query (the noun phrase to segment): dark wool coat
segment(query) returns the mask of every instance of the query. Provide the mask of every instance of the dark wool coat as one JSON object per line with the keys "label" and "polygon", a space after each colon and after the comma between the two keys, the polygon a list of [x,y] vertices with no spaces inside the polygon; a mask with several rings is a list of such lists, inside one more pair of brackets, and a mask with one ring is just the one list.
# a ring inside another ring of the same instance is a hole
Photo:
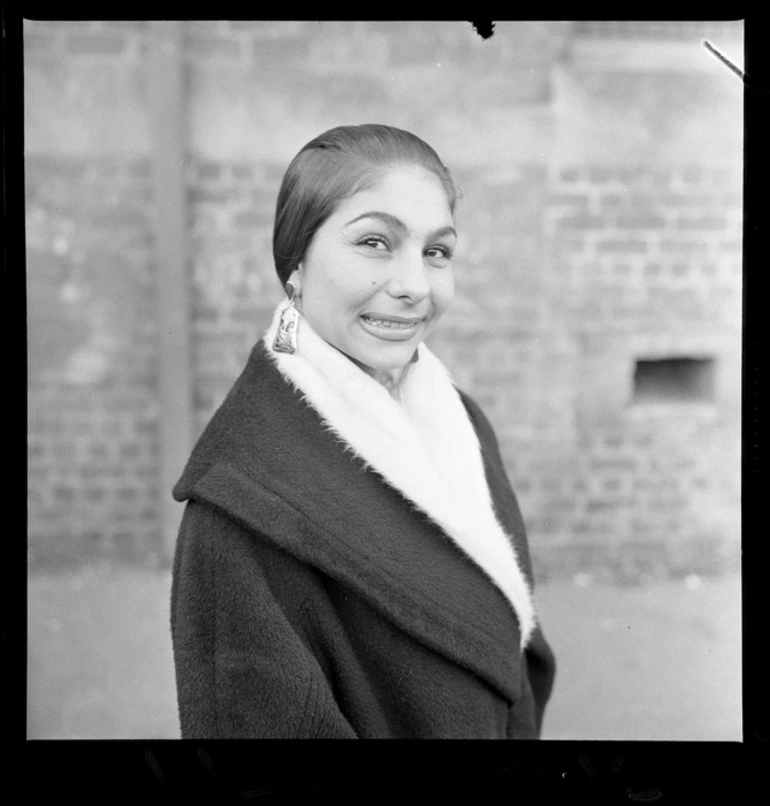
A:
{"label": "dark wool coat", "polygon": [[[174,492],[177,501],[187,501],[177,544],[173,572],[171,623],[182,738],[537,738],[554,677],[554,657],[538,627],[522,654],[518,621],[506,598],[439,528],[322,427],[320,416],[282,376],[260,342],[253,350],[246,368],[202,435]],[[523,523],[489,422],[471,398],[461,395],[480,442],[492,500],[500,522],[514,540],[518,557],[531,584],[531,569]]]}

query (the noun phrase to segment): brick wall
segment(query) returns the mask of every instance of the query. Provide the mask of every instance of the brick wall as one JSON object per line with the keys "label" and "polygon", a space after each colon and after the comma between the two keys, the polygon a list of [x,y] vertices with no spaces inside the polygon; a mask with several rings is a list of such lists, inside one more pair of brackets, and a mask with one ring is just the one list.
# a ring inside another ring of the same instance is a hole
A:
{"label": "brick wall", "polygon": [[152,227],[153,197],[147,114],[144,104],[142,60],[146,37],[144,24],[78,23],[28,25],[25,32],[25,148],[28,333],[29,550],[31,562],[64,562],[102,554],[152,559],[160,554],[157,475],[158,443],[154,248]]}
{"label": "brick wall", "polygon": [[[740,499],[740,403],[741,227],[740,176],[728,169],[686,165],[675,169],[590,167],[562,169],[553,176],[545,220],[552,276],[564,292],[556,314],[569,330],[578,354],[569,353],[576,397],[573,413],[576,463],[562,474],[558,491],[539,490],[535,509],[548,524],[542,531],[564,547],[565,563],[582,551],[588,563],[601,554],[612,567],[654,571],[659,568],[717,568],[737,561]],[[717,368],[714,401],[634,401],[633,388],[635,361],[679,356],[714,359]]]}
{"label": "brick wall", "polygon": [[[384,121],[413,130],[435,146],[461,185],[456,300],[430,344],[493,420],[529,526],[539,576],[602,568],[625,578],[671,570],[719,570],[735,560],[739,526],[740,258],[741,218],[740,89],[717,60],[685,70],[663,63],[658,51],[639,52],[643,69],[598,63],[569,23],[498,23],[493,38],[484,42],[464,23],[331,23],[191,22],[184,27],[188,118],[187,193],[195,429],[200,431],[236,376],[280,296],[270,249],[274,198],[286,164],[310,137],[336,124]],[[154,371],[152,209],[147,172],[151,153],[146,95],[148,32],[141,24],[28,24],[27,79],[33,92],[27,126],[35,145],[28,159],[28,216],[39,235],[29,251],[31,356],[31,533],[42,557],[91,536],[107,552],[121,533],[139,556],[158,541],[157,490],[150,470],[158,449]],[[717,368],[713,402],[634,403],[633,378],[636,360],[671,356],[712,357]],[[67,215],[52,197],[57,186],[70,195]],[[98,494],[86,478],[97,475],[89,450],[99,455]],[[111,176],[94,154],[110,154]]]}

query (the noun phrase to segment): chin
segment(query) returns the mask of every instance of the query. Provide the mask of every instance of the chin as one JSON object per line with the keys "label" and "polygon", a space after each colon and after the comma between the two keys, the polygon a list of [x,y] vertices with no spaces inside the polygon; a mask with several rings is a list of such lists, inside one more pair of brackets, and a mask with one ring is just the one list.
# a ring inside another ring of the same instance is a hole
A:
{"label": "chin", "polygon": [[401,345],[396,349],[389,349],[389,355],[385,356],[381,354],[372,354],[371,351],[359,351],[347,354],[357,364],[363,368],[379,372],[390,372],[402,369],[410,363],[418,344],[407,346]]}

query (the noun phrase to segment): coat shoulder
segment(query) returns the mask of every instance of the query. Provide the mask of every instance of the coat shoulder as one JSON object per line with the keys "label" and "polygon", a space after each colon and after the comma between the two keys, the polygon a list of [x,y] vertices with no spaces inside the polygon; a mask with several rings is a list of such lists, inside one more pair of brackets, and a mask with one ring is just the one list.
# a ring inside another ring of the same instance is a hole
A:
{"label": "coat shoulder", "polygon": [[257,453],[265,457],[280,448],[281,433],[290,433],[298,396],[297,392],[286,383],[269,357],[263,341],[259,341],[252,350],[248,362],[209,421],[196,442],[180,477],[172,492],[174,498],[179,501],[187,500],[196,484],[212,467],[223,462],[238,465],[249,464],[253,455]]}

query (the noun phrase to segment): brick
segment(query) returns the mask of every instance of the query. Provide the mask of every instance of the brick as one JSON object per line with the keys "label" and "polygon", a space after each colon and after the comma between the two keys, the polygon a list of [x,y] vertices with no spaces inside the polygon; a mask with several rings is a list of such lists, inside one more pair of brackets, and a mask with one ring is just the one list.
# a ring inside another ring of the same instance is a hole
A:
{"label": "brick", "polygon": [[705,208],[713,206],[716,200],[715,195],[702,193],[698,194],[692,193],[666,193],[659,196],[658,203],[663,207],[682,207]]}
{"label": "brick", "polygon": [[647,245],[644,241],[632,240],[608,239],[601,239],[596,246],[599,253],[614,253],[643,254],[647,252]]}
{"label": "brick", "polygon": [[85,160],[69,157],[50,158],[44,157],[39,157],[31,163],[34,170],[40,173],[40,175],[49,181],[53,178],[68,180],[79,180],[83,179],[86,173],[88,166]]}
{"label": "brick", "polygon": [[670,186],[672,183],[673,177],[673,173],[671,169],[656,168],[649,172],[649,179],[652,185],[659,188]]}
{"label": "brick", "polygon": [[666,544],[661,541],[647,540],[645,541],[636,541],[623,544],[616,549],[616,555],[618,562],[628,570],[632,568],[638,571],[651,571],[662,572],[668,565],[668,554]]}
{"label": "brick", "polygon": [[421,28],[419,35],[415,35],[417,29],[413,26],[408,35],[393,36],[390,43],[389,62],[393,67],[433,64],[447,58],[447,54],[443,50],[441,41],[429,27],[423,23],[417,25]]}
{"label": "brick", "polygon": [[100,210],[95,210],[91,216],[91,224],[95,227],[113,230],[127,228],[133,228],[141,230],[150,226],[146,211],[126,206],[114,208],[107,208]]}
{"label": "brick", "polygon": [[735,183],[740,184],[741,179],[739,173],[729,169],[716,169],[712,175],[712,181],[714,185],[719,187]]}
{"label": "brick", "polygon": [[99,22],[90,20],[68,20],[64,21],[60,20],[24,20],[24,31],[45,31],[49,32],[62,31],[70,32],[75,31],[81,32],[99,28]]}
{"label": "brick", "polygon": [[682,511],[686,509],[688,504],[688,500],[686,496],[669,496],[657,495],[650,498],[650,505],[654,507],[657,512],[667,512]]}
{"label": "brick", "polygon": [[128,39],[122,36],[95,34],[69,34],[66,38],[66,51],[74,55],[108,55],[112,56],[119,55],[124,51]]}
{"label": "brick", "polygon": [[112,21],[103,21],[100,25],[101,30],[108,33],[115,33],[141,35],[148,34],[150,29],[150,25],[149,21],[143,20],[116,20]]}
{"label": "brick", "polygon": [[559,497],[557,498],[549,498],[544,506],[546,513],[555,515],[556,517],[573,513],[577,507],[577,503],[573,498],[567,497]]}
{"label": "brick", "polygon": [[557,228],[566,229],[603,229],[607,227],[608,223],[606,219],[599,216],[581,215],[569,217],[558,217],[555,222]]}
{"label": "brick", "polygon": [[655,209],[659,207],[659,194],[651,192],[630,192],[625,195],[626,205],[629,208],[636,214],[640,215],[644,214],[649,215],[653,213]]}
{"label": "brick", "polygon": [[[577,541],[571,544],[559,546],[557,550],[560,555],[564,570],[571,572],[599,568],[608,564],[610,553],[607,545],[601,542],[591,542]],[[575,523],[575,530],[580,534],[598,534],[596,527],[584,521]]]}
{"label": "brick", "polygon": [[132,551],[135,547],[135,536],[132,531],[124,529],[119,529],[112,534],[111,538],[111,542],[117,549],[125,551]]}
{"label": "brick", "polygon": [[59,502],[62,502],[68,504],[72,503],[76,499],[75,491],[72,487],[56,486],[53,491],[55,499]]}
{"label": "brick", "polygon": [[[278,39],[269,39],[256,36],[248,44],[248,57],[257,70],[272,70],[274,65],[285,65],[290,58],[292,72],[282,71],[283,76],[276,76],[276,82],[281,82],[288,92],[296,91],[297,87],[303,88],[307,93],[320,68],[309,56],[310,44],[306,36],[285,37]],[[326,69],[328,63],[324,62],[321,69]],[[341,73],[335,72],[335,77]]]}
{"label": "brick", "polygon": [[210,162],[199,162],[196,166],[196,174],[199,181],[204,182],[216,182],[224,177],[224,171],[223,166],[218,163]]}
{"label": "brick", "polygon": [[628,184],[636,184],[641,182],[646,178],[647,174],[646,169],[635,167],[620,167],[615,170],[616,177],[619,181]]}
{"label": "brick", "polygon": [[543,513],[542,515],[530,515],[528,527],[532,532],[542,538],[546,538],[551,535],[557,533],[559,525],[555,517],[550,513]]}
{"label": "brick", "polygon": [[185,44],[185,54],[189,59],[208,58],[213,58],[236,61],[242,57],[242,46],[240,38],[228,37],[199,36],[195,35],[187,38]]}
{"label": "brick", "polygon": [[705,171],[700,165],[691,165],[693,166],[688,166],[682,169],[680,176],[682,181],[687,184],[695,184],[703,182],[705,177]]}
{"label": "brick", "polygon": [[719,199],[719,203],[723,206],[729,208],[736,208],[742,211],[743,201],[743,196],[738,193],[729,193],[727,194],[723,194]]}
{"label": "brick", "polygon": [[517,170],[521,180],[524,184],[530,187],[537,185],[546,186],[549,179],[549,172],[547,166],[543,163],[538,161],[517,162]]}
{"label": "brick", "polygon": [[679,229],[692,230],[707,230],[711,231],[718,230],[724,230],[727,226],[727,221],[725,217],[721,216],[701,216],[690,218],[680,217],[677,221],[676,225]]}
{"label": "brick", "polygon": [[624,459],[620,458],[606,459],[599,457],[590,457],[590,467],[592,471],[601,472],[607,471],[626,472],[634,472],[637,468],[638,464],[635,459]]}
{"label": "brick", "polygon": [[230,166],[230,172],[233,179],[237,181],[252,181],[255,176],[255,166],[249,163],[237,163]]}
{"label": "brick", "polygon": [[670,253],[701,254],[708,250],[708,246],[705,242],[674,239],[664,239],[659,242],[658,248],[662,253]]}
{"label": "brick", "polygon": [[137,418],[134,425],[135,432],[139,435],[155,435],[158,429],[158,422],[154,419],[150,420]]}
{"label": "brick", "polygon": [[38,56],[50,56],[59,55],[61,49],[62,37],[58,32],[51,32],[49,33],[29,33],[24,35],[23,44],[25,61],[33,60]]}
{"label": "brick", "polygon": [[579,255],[586,251],[586,242],[582,236],[576,236],[571,234],[567,235],[564,231],[559,231],[553,238],[551,244],[555,252],[560,252]]}
{"label": "brick", "polygon": [[593,166],[588,169],[588,178],[589,182],[599,184],[605,184],[610,182],[614,178],[612,169],[599,166]]}
{"label": "brick", "polygon": [[288,33],[295,34],[298,26],[303,23],[297,22],[253,21],[228,21],[225,25],[234,32],[247,32],[253,34],[259,34],[268,35],[274,37],[279,37]]}
{"label": "brick", "polygon": [[614,221],[617,227],[625,229],[663,229],[666,225],[666,221],[662,216],[649,215],[647,216],[620,216]]}
{"label": "brick", "polygon": [[589,201],[589,195],[586,193],[553,193],[548,195],[546,201],[548,205],[557,206],[563,205],[584,208],[588,207]]}
{"label": "brick", "polygon": [[238,199],[238,193],[234,188],[220,187],[194,186],[188,189],[187,196],[188,202],[193,205],[201,205],[212,204],[217,206],[229,204],[234,200]]}
{"label": "brick", "polygon": [[42,458],[46,453],[46,448],[42,442],[31,442],[28,446],[28,453],[30,460],[34,460]]}
{"label": "brick", "polygon": [[148,180],[152,178],[154,170],[152,160],[148,159],[137,159],[123,163],[128,177],[131,179],[141,179]]}
{"label": "brick", "polygon": [[562,168],[559,172],[559,178],[561,182],[568,183],[577,183],[581,177],[581,173],[578,168],[571,167],[567,168]]}
{"label": "brick", "polygon": [[251,210],[236,212],[230,219],[231,226],[237,229],[242,229],[253,230],[265,225],[265,218]]}
{"label": "brick", "polygon": [[606,208],[614,209],[623,206],[625,202],[625,198],[622,194],[616,193],[603,193],[600,198],[600,202],[603,209]]}

